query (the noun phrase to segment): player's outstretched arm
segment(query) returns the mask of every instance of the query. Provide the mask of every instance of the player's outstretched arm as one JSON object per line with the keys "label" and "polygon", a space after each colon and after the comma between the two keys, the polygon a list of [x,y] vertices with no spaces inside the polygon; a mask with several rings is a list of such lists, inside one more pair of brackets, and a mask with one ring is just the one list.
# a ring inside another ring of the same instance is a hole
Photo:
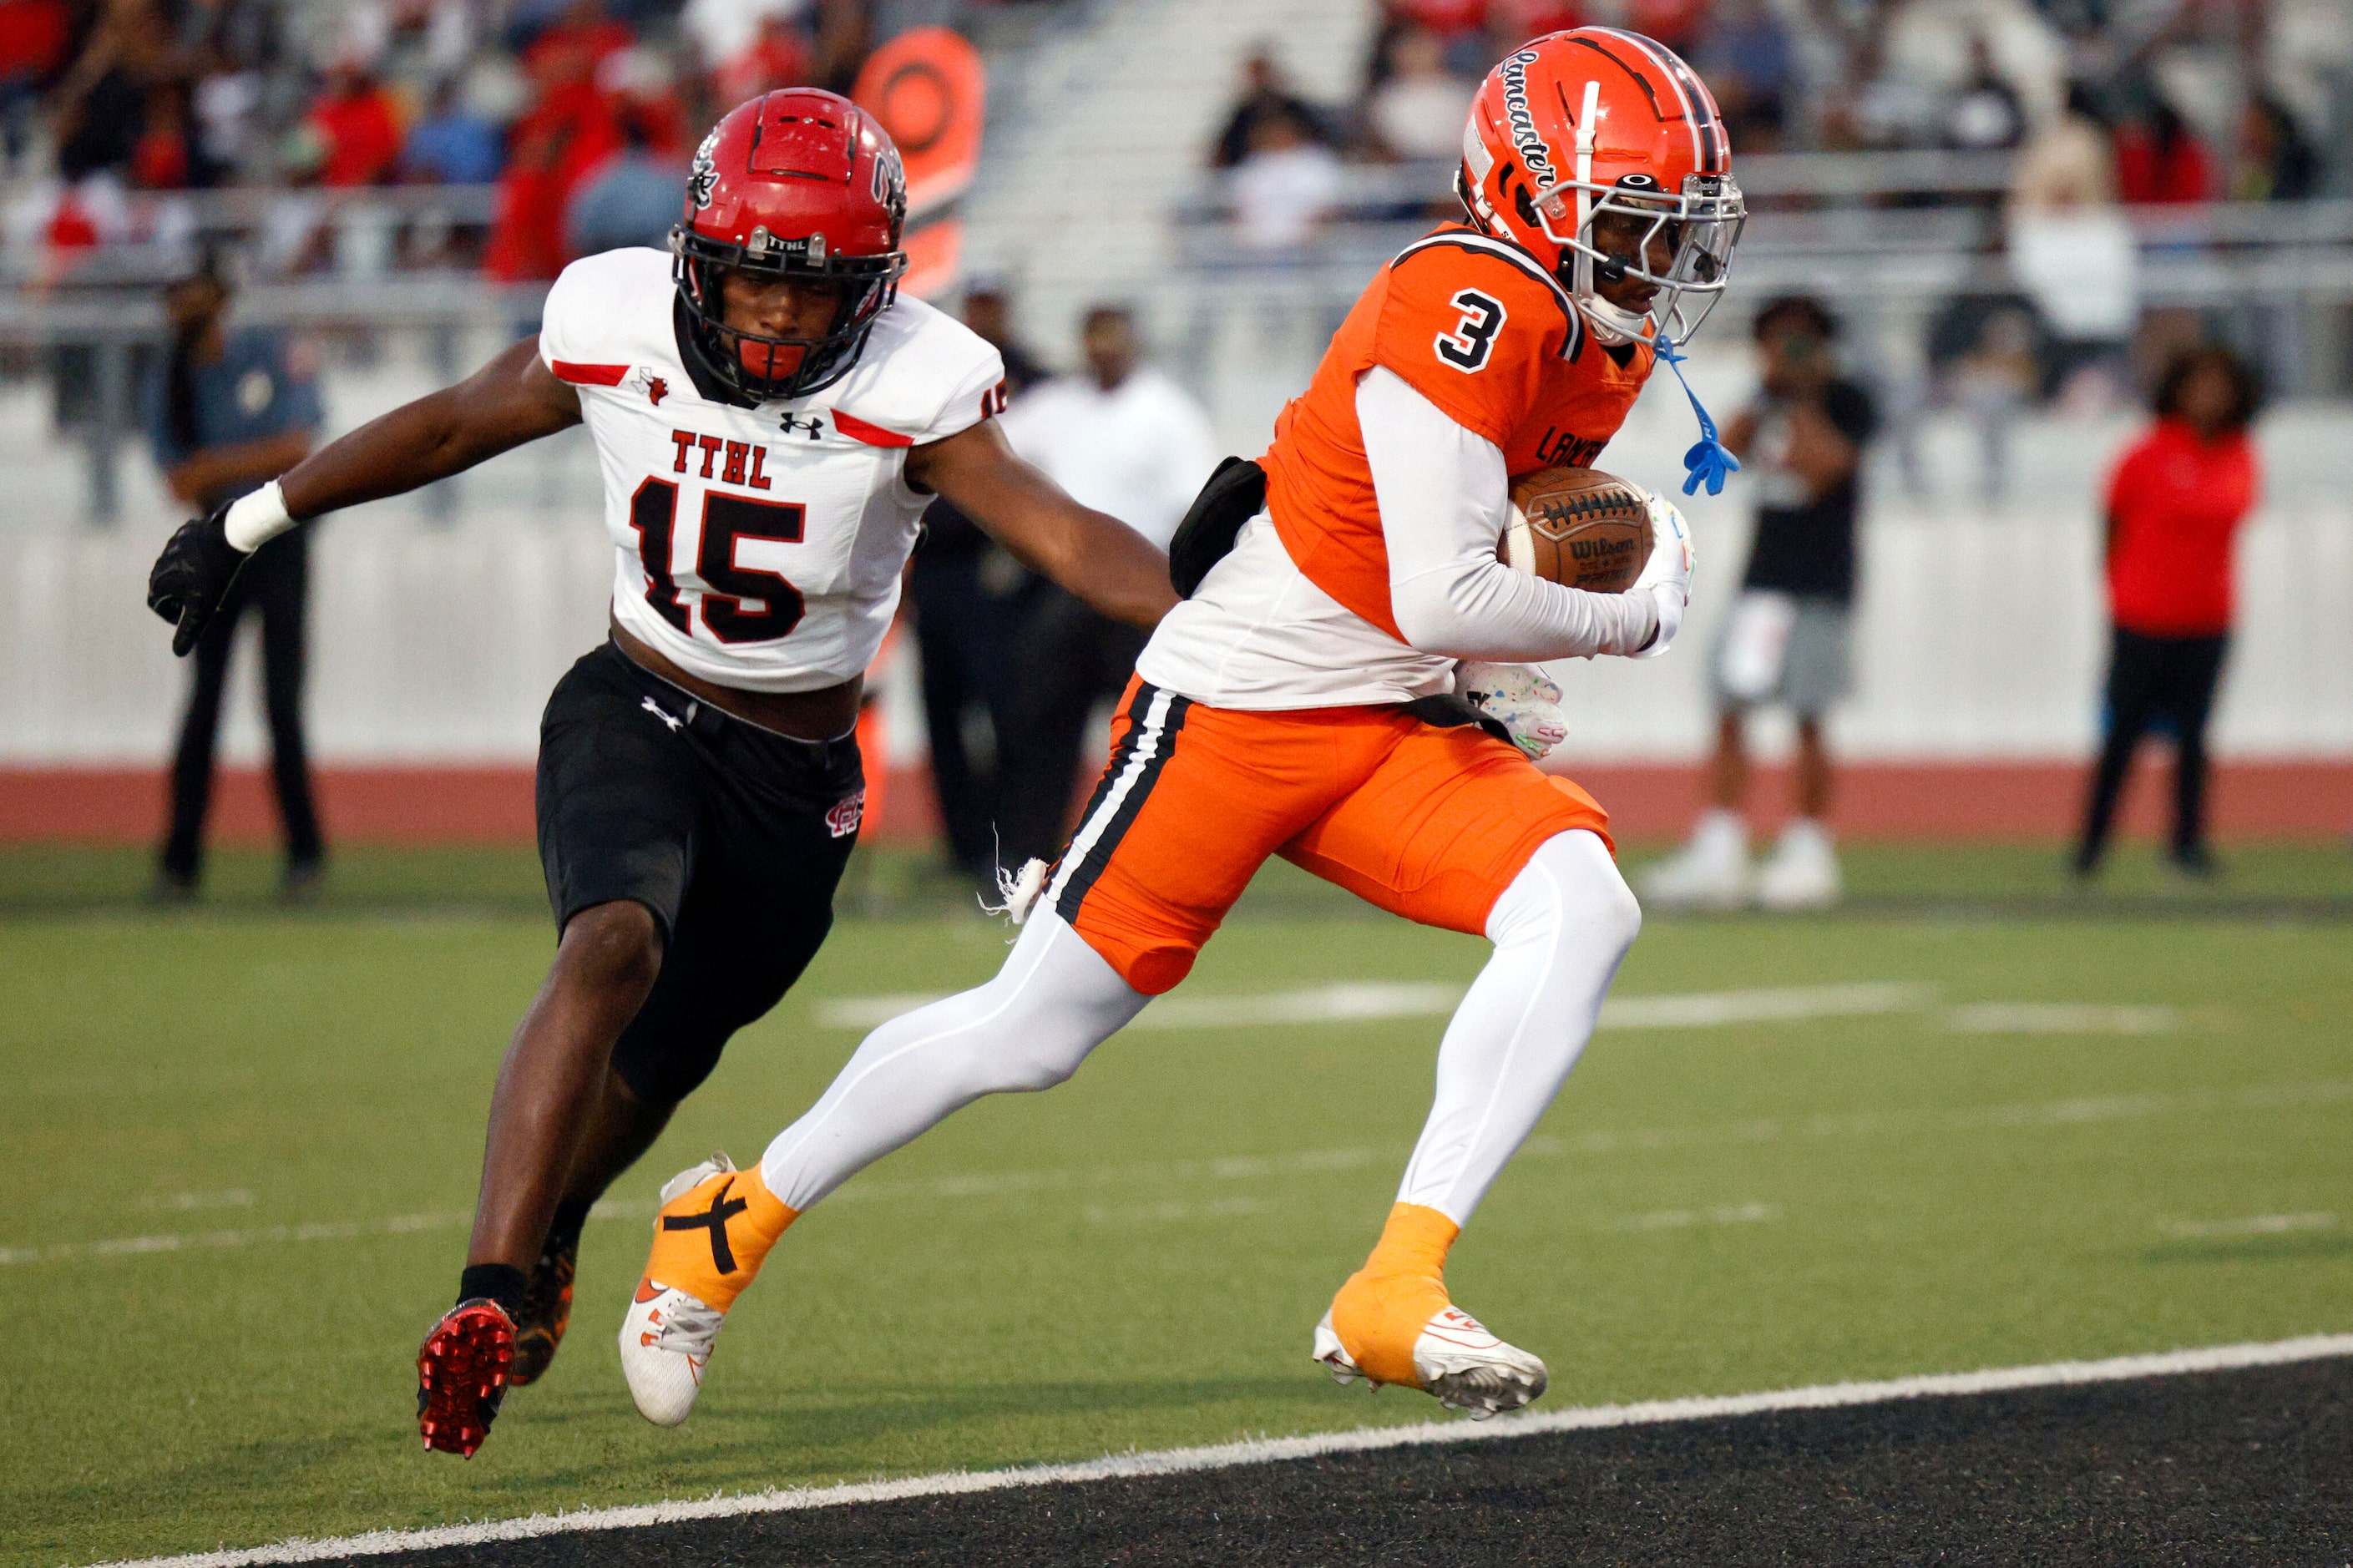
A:
{"label": "player's outstretched arm", "polygon": [[404,492],[452,475],[508,449],[576,424],[582,418],[576,393],[542,363],[535,336],[515,343],[464,382],[394,409],[296,463],[273,483],[175,531],[151,573],[147,604],[174,626],[174,651],[184,656],[193,648],[249,552],[293,523],[351,505]]}
{"label": "player's outstretched arm", "polygon": [[1023,562],[1105,615],[1148,629],[1176,604],[1164,552],[1118,520],[1076,502],[1044,474],[1015,454],[994,421],[985,421],[944,440],[912,448],[905,469],[910,482],[942,496]]}
{"label": "player's outstretched arm", "polygon": [[577,424],[582,417],[575,388],[555,377],[540,357],[536,336],[514,343],[462,383],[408,403],[333,441],[284,474],[279,480],[288,513],[298,521],[409,490],[458,473],[506,450]]}

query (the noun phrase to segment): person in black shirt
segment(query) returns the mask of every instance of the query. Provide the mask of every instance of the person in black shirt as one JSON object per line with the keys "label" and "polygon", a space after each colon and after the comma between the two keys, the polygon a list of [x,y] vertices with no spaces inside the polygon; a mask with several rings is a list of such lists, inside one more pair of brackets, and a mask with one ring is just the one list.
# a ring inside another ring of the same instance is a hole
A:
{"label": "person in black shirt", "polygon": [[[1832,775],[1822,731],[1825,715],[1846,689],[1848,628],[1856,580],[1856,522],[1862,454],[1877,423],[1871,397],[1860,385],[1837,374],[1832,351],[1835,324],[1824,305],[1810,297],[1790,295],[1766,305],[1754,322],[1763,369],[1762,395],[1725,430],[1726,443],[1757,478],[1759,495],[1756,533],[1740,595],[1726,616],[1709,663],[1720,721],[1711,772],[1711,804],[1683,851],[1651,872],[1645,889],[1668,906],[1731,907],[1755,899],[1769,908],[1822,908],[1839,898],[1841,882],[1827,820]],[[1788,822],[1772,856],[1751,876],[1743,807],[1748,776],[1745,718],[1750,709],[1776,700],[1797,718],[1796,816]]]}
{"label": "person in black shirt", "polygon": [[1271,47],[1261,43],[1244,60],[1242,93],[1228,117],[1211,153],[1211,167],[1220,170],[1238,168],[1250,153],[1254,132],[1263,122],[1286,117],[1296,124],[1307,142],[1329,145],[1335,140],[1324,110],[1289,89]]}
{"label": "person in black shirt", "polygon": [[[908,597],[916,631],[934,784],[950,856],[958,869],[987,889],[995,889],[997,860],[995,829],[1001,804],[995,758],[976,756],[966,743],[966,719],[976,706],[985,713],[996,736],[1014,732],[1018,694],[1013,689],[1015,641],[1029,600],[1058,591],[1049,580],[1030,573],[944,499],[932,503],[923,519],[924,535],[909,573]],[[976,286],[967,294],[963,313],[968,326],[1001,351],[1010,398],[1047,374],[1038,360],[1013,339],[1007,297],[996,287]]]}

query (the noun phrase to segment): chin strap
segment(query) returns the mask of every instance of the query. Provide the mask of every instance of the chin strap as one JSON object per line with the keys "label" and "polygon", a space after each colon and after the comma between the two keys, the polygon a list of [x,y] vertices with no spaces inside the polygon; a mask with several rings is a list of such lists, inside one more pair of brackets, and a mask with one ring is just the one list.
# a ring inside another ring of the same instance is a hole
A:
{"label": "chin strap", "polygon": [[1658,359],[1669,366],[1685,391],[1700,426],[1703,438],[1687,450],[1683,462],[1688,473],[1682,490],[1686,496],[1694,494],[1704,480],[1711,496],[1721,495],[1727,475],[1739,469],[1740,462],[1720,440],[1715,424],[1689,384],[1682,367],[1687,356],[1678,352],[1663,330],[1656,334],[1651,345]]}

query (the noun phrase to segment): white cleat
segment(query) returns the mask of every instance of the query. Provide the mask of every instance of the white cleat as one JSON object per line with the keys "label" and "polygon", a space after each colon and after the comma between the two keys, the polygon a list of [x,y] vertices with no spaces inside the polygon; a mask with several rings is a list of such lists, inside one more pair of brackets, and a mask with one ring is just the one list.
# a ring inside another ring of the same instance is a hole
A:
{"label": "white cleat", "polygon": [[1779,911],[1819,910],[1834,906],[1842,896],[1842,880],[1834,845],[1827,830],[1815,821],[1802,818],[1791,821],[1782,831],[1773,852],[1759,869],[1757,879],[1757,898],[1765,909]]}
{"label": "white cleat", "polygon": [[1718,809],[1705,813],[1683,849],[1646,869],[1640,879],[1642,900],[1662,910],[1735,910],[1748,902],[1755,891],[1748,858],[1746,826],[1736,814]]}
{"label": "white cleat", "polygon": [[[685,1291],[645,1277],[635,1292],[617,1339],[624,1374],[638,1411],[649,1420],[664,1427],[681,1425],[692,1410],[724,1313]],[[674,1176],[661,1190],[661,1202],[666,1207],[713,1175],[736,1169],[723,1153]]]}
{"label": "white cleat", "polygon": [[620,1331],[619,1347],[624,1373],[637,1407],[648,1420],[663,1426],[677,1426],[690,1415],[724,1315],[681,1290],[643,1280],[633,1299]]}
{"label": "white cleat", "polygon": [[[1523,1407],[1540,1396],[1548,1385],[1548,1371],[1539,1357],[1500,1340],[1468,1314],[1451,1305],[1430,1321],[1415,1342],[1413,1359],[1418,1385],[1447,1408],[1464,1412],[1476,1421]],[[1315,1329],[1311,1354],[1344,1386],[1366,1377],[1339,1342],[1327,1311]]]}

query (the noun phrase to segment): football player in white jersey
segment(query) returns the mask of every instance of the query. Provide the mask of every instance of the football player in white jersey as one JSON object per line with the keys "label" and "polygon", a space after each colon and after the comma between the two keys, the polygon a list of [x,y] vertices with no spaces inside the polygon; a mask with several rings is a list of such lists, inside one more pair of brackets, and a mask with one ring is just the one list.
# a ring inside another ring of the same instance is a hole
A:
{"label": "football player in white jersey", "polygon": [[671,253],[628,248],[574,262],[549,292],[541,330],[458,385],[405,405],[326,447],[260,491],[178,531],[155,565],[148,598],[187,652],[249,552],[298,520],[416,488],[585,420],[595,441],[616,561],[611,640],[578,662],[555,688],[543,719],[537,784],[539,841],[560,942],[554,965],[514,1035],[493,1094],[479,1207],[456,1305],[427,1335],[419,1358],[419,1425],[427,1448],[471,1455],[508,1388],[543,1373],[565,1328],[581,1221],[604,1188],[649,1146],[677,1103],[709,1074],[731,1034],[767,1012],[798,976],[829,929],[831,897],[860,826],[864,790],[853,732],[863,674],[890,625],[922,511],[942,495],[1027,563],[1107,615],[1149,627],[1176,602],[1160,550],[1113,518],[1081,506],[1012,454],[991,417],[1004,403],[998,351],[950,317],[897,293],[905,190],[900,154],[872,119],[836,94],[800,89],[769,93],[727,114],[699,148]]}

